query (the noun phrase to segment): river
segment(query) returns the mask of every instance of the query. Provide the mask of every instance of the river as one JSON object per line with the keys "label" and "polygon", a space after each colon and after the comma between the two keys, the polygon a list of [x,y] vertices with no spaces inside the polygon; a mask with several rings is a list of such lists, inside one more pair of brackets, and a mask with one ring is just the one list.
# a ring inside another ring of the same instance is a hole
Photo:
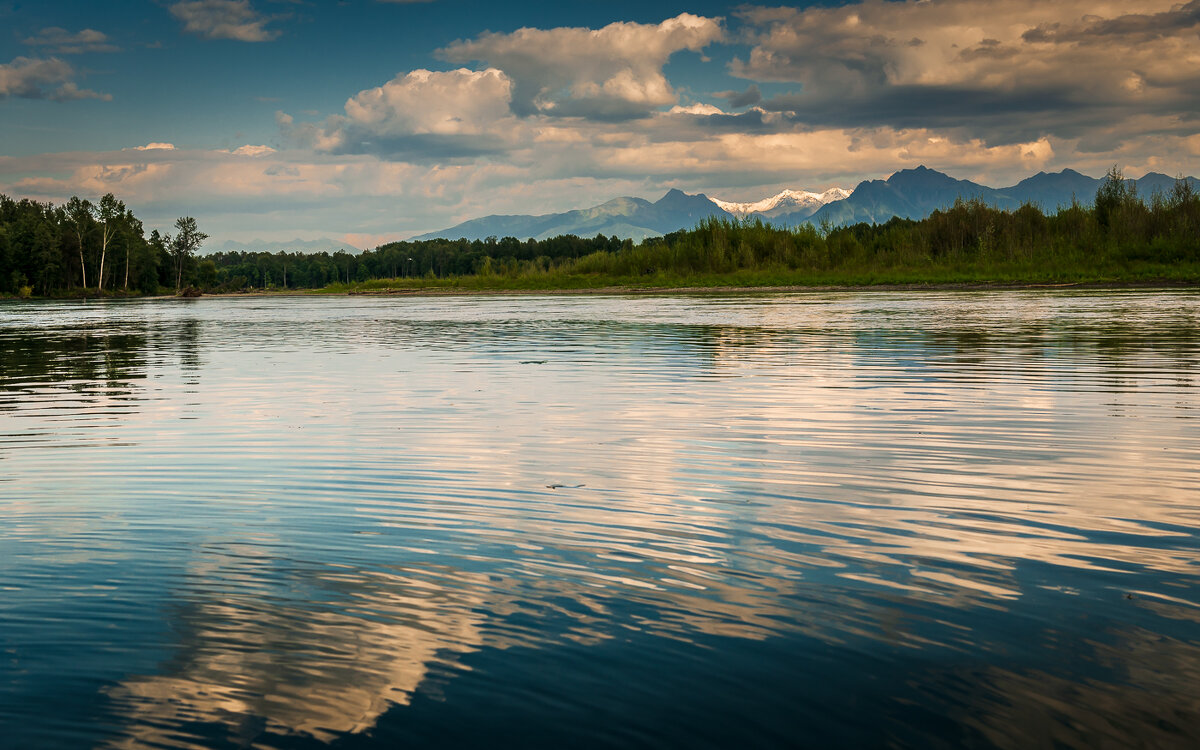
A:
{"label": "river", "polygon": [[277,297],[109,302],[0,302],[0,730],[11,747],[743,747],[1200,747],[1200,293],[1168,291],[867,292],[692,296]]}

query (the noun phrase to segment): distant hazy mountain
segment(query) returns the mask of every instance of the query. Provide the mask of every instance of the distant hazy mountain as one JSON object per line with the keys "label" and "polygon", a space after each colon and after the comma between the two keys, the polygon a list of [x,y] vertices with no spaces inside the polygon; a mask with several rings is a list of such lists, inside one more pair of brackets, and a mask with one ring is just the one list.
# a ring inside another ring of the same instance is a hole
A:
{"label": "distant hazy mountain", "polygon": [[1065,169],[1057,173],[1041,172],[1000,191],[1014,197],[1021,202],[1028,202],[1038,205],[1044,212],[1054,212],[1059,209],[1070,206],[1075,199],[1082,205],[1091,204],[1102,180],[1084,175],[1074,170]]}
{"label": "distant hazy mountain", "polygon": [[921,166],[897,172],[886,180],[863,181],[846,199],[825,205],[807,219],[813,223],[826,221],[835,226],[859,223],[884,223],[894,216],[916,219],[923,218],[937,209],[952,205],[957,198],[981,198],[987,203],[1010,209],[1021,203],[995,190],[966,180],[958,180],[940,172]]}
{"label": "distant hazy mountain", "polygon": [[[1016,208],[1025,203],[1037,204],[1044,212],[1052,213],[1076,200],[1083,205],[1090,205],[1104,179],[1090,177],[1068,169],[1055,173],[1041,172],[1012,186],[998,189],[963,180],[958,180],[922,166],[897,172],[887,179],[862,182],[846,199],[828,204],[809,217],[808,222],[819,223],[826,220],[835,226],[864,222],[881,224],[894,216],[916,219],[924,218],[937,209],[950,207],[958,198],[969,199],[978,198],[990,205],[1006,209]],[[1140,179],[1130,180],[1144,199],[1149,199],[1154,192],[1169,193],[1177,179],[1158,173],[1149,173]],[[1200,181],[1188,176],[1189,183],[1200,190]]]}
{"label": "distant hazy mountain", "polygon": [[437,238],[477,240],[492,236],[542,239],[567,234],[590,237],[599,234],[639,240],[694,226],[701,220],[710,216],[731,217],[705,195],[689,195],[677,190],[671,190],[655,203],[638,198],[618,198],[595,207],[556,214],[535,215],[494,215],[468,221],[450,228],[412,238],[417,241]]}
{"label": "distant hazy mountain", "polygon": [[323,238],[317,240],[305,241],[297,239],[289,241],[271,242],[260,240],[254,240],[243,242],[229,240],[204,245],[202,252],[207,253],[230,252],[301,252],[305,253],[336,252],[340,250],[354,254],[362,253],[361,249],[344,242]]}
{"label": "distant hazy mountain", "polygon": [[821,193],[788,190],[767,199],[753,203],[734,203],[709,198],[703,194],[691,195],[672,189],[656,202],[630,197],[619,198],[591,208],[546,215],[495,215],[468,221],[450,228],[412,238],[417,241],[438,238],[476,240],[492,236],[542,239],[565,234],[590,237],[599,234],[639,240],[693,227],[700,221],[711,216],[731,219],[759,215],[767,221],[785,215],[806,217],[829,201],[845,198],[850,191],[834,188]]}
{"label": "distant hazy mountain", "polygon": [[[1145,175],[1141,178],[1132,181],[1136,184],[1139,196],[1148,202],[1155,192],[1160,192],[1165,196],[1169,194],[1178,180],[1165,174],[1152,172]],[[1200,180],[1194,177],[1187,177],[1186,179],[1195,188],[1200,188]],[[1092,196],[1094,199],[1094,190]]]}
{"label": "distant hazy mountain", "polygon": [[[1082,205],[1091,205],[1104,178],[1092,178],[1070,169],[1065,169],[1057,173],[1041,172],[1008,188],[1003,188],[999,191],[1019,201],[1037,204],[1046,212],[1053,212],[1061,208],[1070,206],[1074,199]],[[1136,186],[1139,196],[1148,201],[1157,192],[1169,195],[1177,180],[1164,174],[1151,172],[1131,182]],[[1200,185],[1195,177],[1187,177],[1187,181],[1195,187]]]}
{"label": "distant hazy mountain", "polygon": [[[834,187],[822,192],[787,190],[761,201],[738,203],[672,190],[656,202],[630,197],[619,198],[591,208],[546,215],[497,215],[471,220],[447,229],[411,238],[418,241],[437,238],[477,240],[492,236],[543,239],[559,235],[593,236],[597,234],[640,240],[695,226],[700,220],[712,216],[732,219],[757,218],[780,227],[827,222],[834,227],[857,223],[883,223],[895,216],[917,219],[953,205],[956,200],[977,198],[992,206],[1013,210],[1028,201],[1051,213],[1076,201],[1090,206],[1102,181],[1068,169],[1055,173],[1039,173],[1007,188],[992,188],[921,166],[893,173],[888,179],[864,181],[852,191]],[[1156,191],[1169,193],[1176,179],[1155,172],[1132,181],[1146,200]],[[1187,178],[1199,191],[1200,181]]]}

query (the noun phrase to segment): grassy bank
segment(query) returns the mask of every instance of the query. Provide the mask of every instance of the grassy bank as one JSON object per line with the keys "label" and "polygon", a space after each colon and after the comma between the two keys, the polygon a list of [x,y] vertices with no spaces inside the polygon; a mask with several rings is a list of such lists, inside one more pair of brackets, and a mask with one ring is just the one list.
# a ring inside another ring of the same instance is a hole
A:
{"label": "grassy bank", "polygon": [[510,275],[474,275],[439,278],[376,279],[354,283],[334,283],[314,292],[318,294],[374,294],[430,291],[578,291],[616,289],[647,290],[696,289],[814,288],[833,287],[861,288],[882,287],[1038,286],[1059,285],[1143,286],[1149,284],[1200,285],[1200,262],[1169,264],[1136,261],[1092,267],[1038,264],[1029,262],[1000,264],[947,263],[917,267],[852,267],[815,271],[780,268],[743,270],[721,273],[683,273],[662,271],[633,275],[548,271]]}

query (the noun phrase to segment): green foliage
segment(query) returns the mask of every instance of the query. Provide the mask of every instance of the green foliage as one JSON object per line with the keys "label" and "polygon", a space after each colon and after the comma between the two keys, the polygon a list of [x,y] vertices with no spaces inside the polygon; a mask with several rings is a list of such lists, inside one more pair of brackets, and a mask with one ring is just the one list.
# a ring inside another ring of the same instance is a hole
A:
{"label": "green foliage", "polygon": [[158,291],[157,257],[144,236],[142,225],[120,200],[109,193],[96,204],[75,197],[60,207],[27,200],[16,201],[0,195],[0,293],[17,294],[21,286],[29,285],[37,295],[119,294],[130,288],[147,293]]}
{"label": "green foliage", "polygon": [[1107,174],[1098,191],[1094,202],[1096,218],[1102,228],[1109,229],[1118,216],[1137,200],[1135,185],[1125,180],[1121,171],[1115,165]]}
{"label": "green foliage", "polygon": [[184,271],[194,266],[194,255],[208,235],[199,231],[196,220],[192,217],[181,217],[175,223],[176,233],[175,237],[168,241],[175,261],[176,271],[176,282],[175,287],[177,291],[184,289]]}

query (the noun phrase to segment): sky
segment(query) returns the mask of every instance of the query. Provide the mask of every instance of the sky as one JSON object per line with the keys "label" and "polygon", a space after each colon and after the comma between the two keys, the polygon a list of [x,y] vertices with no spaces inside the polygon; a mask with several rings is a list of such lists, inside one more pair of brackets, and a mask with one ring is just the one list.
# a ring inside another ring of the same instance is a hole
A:
{"label": "sky", "polygon": [[919,164],[998,187],[1037,172],[1073,168],[1097,177],[1115,165],[1134,177],[1149,172],[1200,174],[1200,1],[1146,0],[875,0],[764,6],[718,2],[472,2],[465,0],[128,0],[102,3],[0,0],[0,194],[51,202],[115,193],[151,228],[169,229],[177,216],[193,215],[212,242],[331,238],[363,249],[489,214],[558,212],[629,195],[655,199],[672,187],[729,200],[754,200],[790,189],[846,188]]}

